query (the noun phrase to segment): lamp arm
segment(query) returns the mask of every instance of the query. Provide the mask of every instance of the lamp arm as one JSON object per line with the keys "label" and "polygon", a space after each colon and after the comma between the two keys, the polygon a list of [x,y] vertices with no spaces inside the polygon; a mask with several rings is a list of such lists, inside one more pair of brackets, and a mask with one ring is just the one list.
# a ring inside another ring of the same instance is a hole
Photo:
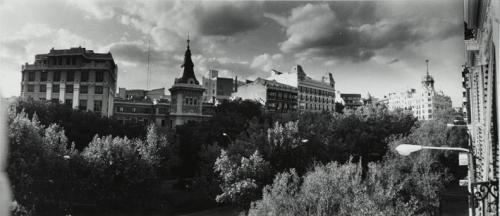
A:
{"label": "lamp arm", "polygon": [[422,146],[422,149],[430,149],[445,150],[460,151],[470,153],[469,149],[454,147],[440,147],[426,146]]}

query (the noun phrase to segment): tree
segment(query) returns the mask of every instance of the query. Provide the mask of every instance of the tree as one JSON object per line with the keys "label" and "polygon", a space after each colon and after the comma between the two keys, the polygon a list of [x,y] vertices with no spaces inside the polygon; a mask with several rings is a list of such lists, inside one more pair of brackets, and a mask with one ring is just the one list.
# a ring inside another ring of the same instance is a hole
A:
{"label": "tree", "polygon": [[222,193],[216,196],[216,201],[220,203],[228,203],[236,205],[243,208],[248,208],[250,202],[257,199],[260,194],[259,190],[265,185],[268,174],[269,175],[268,171],[269,163],[264,160],[257,150],[249,157],[241,157],[241,161],[237,161],[237,158],[231,158],[226,151],[221,150],[221,154],[216,160],[214,168],[215,172],[219,174],[221,181],[220,188],[221,186]]}

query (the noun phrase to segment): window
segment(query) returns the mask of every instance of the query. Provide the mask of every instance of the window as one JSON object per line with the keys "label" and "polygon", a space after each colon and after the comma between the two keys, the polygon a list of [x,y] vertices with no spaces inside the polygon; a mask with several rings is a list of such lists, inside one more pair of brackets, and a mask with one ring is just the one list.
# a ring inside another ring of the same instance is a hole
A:
{"label": "window", "polygon": [[34,85],[28,85],[28,92],[34,92]]}
{"label": "window", "polygon": [[45,101],[47,99],[43,97],[40,98],[41,101]]}
{"label": "window", "polygon": [[52,100],[51,98],[51,103],[55,103],[53,104],[59,103],[59,100],[57,98],[53,98]]}
{"label": "window", "polygon": [[100,112],[102,108],[102,101],[100,100],[95,100],[94,103],[94,112]]}
{"label": "window", "polygon": [[70,99],[66,99],[65,101],[65,105],[72,107],[72,100]]}
{"label": "window", "polygon": [[74,80],[74,72],[72,71],[68,71],[67,74],[66,81],[71,82],[75,81]]}
{"label": "window", "polygon": [[66,87],[65,92],[68,93],[73,93],[73,85],[66,85]]}
{"label": "window", "polygon": [[103,86],[95,86],[94,93],[97,94],[103,94]]}
{"label": "window", "polygon": [[80,93],[83,94],[87,94],[88,92],[88,86],[87,85],[84,85],[80,86]]}
{"label": "window", "polygon": [[83,82],[88,82],[89,76],[89,75],[88,71],[83,71],[82,70],[81,75],[80,81]]}
{"label": "window", "polygon": [[39,86],[39,92],[46,92],[46,85],[43,84]]}
{"label": "window", "polygon": [[163,118],[161,121],[161,127],[165,127],[165,120]]}
{"label": "window", "polygon": [[43,82],[47,81],[47,72],[41,72],[41,81]]}
{"label": "window", "polygon": [[87,100],[79,100],[79,110],[85,110],[83,111],[87,110]]}
{"label": "window", "polygon": [[28,81],[35,81],[35,72],[29,72],[28,75]]}
{"label": "window", "polygon": [[59,91],[59,85],[58,84],[54,84],[52,88],[52,93],[58,93]]}
{"label": "window", "polygon": [[96,82],[103,82],[103,71],[96,71],[95,76],[96,74],[95,81]]}
{"label": "window", "polygon": [[53,81],[57,81],[56,82],[60,81],[61,73],[60,71],[54,71],[53,76]]}

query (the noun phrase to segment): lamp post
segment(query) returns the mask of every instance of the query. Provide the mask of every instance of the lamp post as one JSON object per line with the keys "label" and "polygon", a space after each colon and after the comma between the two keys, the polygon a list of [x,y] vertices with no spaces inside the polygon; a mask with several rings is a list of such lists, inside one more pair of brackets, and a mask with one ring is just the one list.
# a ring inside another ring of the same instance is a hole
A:
{"label": "lamp post", "polygon": [[473,216],[474,214],[473,209],[473,205],[472,182],[472,178],[474,170],[473,164],[474,162],[472,151],[470,149],[454,147],[444,147],[424,146],[420,145],[404,144],[400,144],[395,148],[396,150],[400,155],[407,156],[414,152],[416,152],[425,149],[444,150],[455,151],[466,152],[468,155],[469,164],[468,171],[468,181],[469,203],[469,216]]}

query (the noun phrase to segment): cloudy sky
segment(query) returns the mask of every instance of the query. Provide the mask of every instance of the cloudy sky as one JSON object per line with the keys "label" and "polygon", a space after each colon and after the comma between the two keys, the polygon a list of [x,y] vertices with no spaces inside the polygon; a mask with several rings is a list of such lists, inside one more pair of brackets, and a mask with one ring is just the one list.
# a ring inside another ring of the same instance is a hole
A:
{"label": "cloudy sky", "polygon": [[180,77],[182,60],[186,45],[186,38],[189,32],[195,70],[199,80],[209,69],[218,69],[223,76],[251,79],[268,76],[270,69],[289,71],[295,64],[301,64],[308,75],[318,79],[330,72],[334,75],[338,90],[345,93],[371,94],[380,97],[389,92],[419,87],[421,78],[425,73],[425,59],[430,59],[430,73],[435,77],[436,87],[452,97],[455,107],[461,102],[461,83],[460,70],[464,61],[463,42],[463,2],[454,0],[418,1],[330,1],[326,2],[242,1],[178,1],[64,0],[29,1],[21,0],[0,0],[0,89],[5,96],[19,95],[20,89],[21,65],[26,62],[33,63],[35,54],[46,53],[53,47],[57,49],[81,46],[100,52],[111,52],[119,68],[118,86],[129,88],[147,88],[148,40],[150,45],[151,88],[170,87],[175,77]]}

